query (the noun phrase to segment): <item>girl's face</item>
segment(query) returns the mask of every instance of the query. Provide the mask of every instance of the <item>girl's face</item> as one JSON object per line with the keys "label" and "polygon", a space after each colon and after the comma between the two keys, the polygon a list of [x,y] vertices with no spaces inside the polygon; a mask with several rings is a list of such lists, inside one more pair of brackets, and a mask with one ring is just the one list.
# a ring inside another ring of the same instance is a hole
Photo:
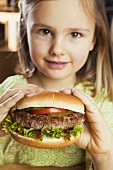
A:
{"label": "girl's face", "polygon": [[86,14],[79,0],[54,0],[50,1],[43,1],[38,3],[37,7],[34,8],[34,10],[29,12],[26,21],[26,25],[28,37],[28,41],[31,58],[38,69],[39,74],[55,80],[64,79],[70,76],[75,78],[75,73],[82,68],[86,61],[88,57],[89,52],[93,49],[95,41],[94,35],[95,31],[95,21]]}

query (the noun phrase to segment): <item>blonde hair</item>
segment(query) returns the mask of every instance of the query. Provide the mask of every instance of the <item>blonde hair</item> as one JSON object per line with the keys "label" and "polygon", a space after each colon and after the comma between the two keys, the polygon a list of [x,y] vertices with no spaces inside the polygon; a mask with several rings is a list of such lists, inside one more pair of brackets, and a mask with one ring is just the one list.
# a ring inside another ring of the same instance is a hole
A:
{"label": "blonde hair", "polygon": [[[80,0],[80,4],[81,3],[86,13],[94,18],[96,22],[96,27],[95,31],[96,43],[94,49],[90,53],[87,61],[83,67],[77,72],[78,81],[84,81],[86,85],[90,87],[94,86],[93,92],[93,96],[95,96],[99,94],[104,88],[105,92],[105,96],[109,98],[112,102],[113,100],[113,59],[110,34],[110,31],[107,20],[105,6],[104,2],[101,0]],[[23,4],[22,5],[22,9],[24,5],[24,14],[21,8],[21,12],[20,25],[19,46],[18,53],[19,55],[20,67],[18,67],[17,72],[22,74],[26,77],[28,77],[32,75],[36,69],[31,59],[29,52],[29,48],[27,40],[27,34],[24,25],[22,21],[23,15],[27,15],[27,13],[35,7],[35,5],[41,1],[46,1],[44,0],[20,0],[25,3]]]}

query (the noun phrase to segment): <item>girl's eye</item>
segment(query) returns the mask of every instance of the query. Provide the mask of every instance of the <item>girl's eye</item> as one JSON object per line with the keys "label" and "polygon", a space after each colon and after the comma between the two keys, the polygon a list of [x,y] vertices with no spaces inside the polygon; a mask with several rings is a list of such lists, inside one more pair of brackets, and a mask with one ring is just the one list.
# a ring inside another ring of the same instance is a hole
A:
{"label": "girl's eye", "polygon": [[51,32],[47,29],[40,29],[39,32],[40,34],[45,35],[51,35]]}
{"label": "girl's eye", "polygon": [[73,38],[80,38],[81,36],[81,34],[77,32],[72,32],[71,35]]}

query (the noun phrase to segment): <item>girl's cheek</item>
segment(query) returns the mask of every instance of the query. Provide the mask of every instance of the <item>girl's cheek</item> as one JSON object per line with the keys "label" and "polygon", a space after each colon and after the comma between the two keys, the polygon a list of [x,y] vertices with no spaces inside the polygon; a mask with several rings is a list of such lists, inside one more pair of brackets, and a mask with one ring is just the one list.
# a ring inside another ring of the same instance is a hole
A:
{"label": "girl's cheek", "polygon": [[31,56],[39,56],[43,54],[43,50],[41,46],[35,43],[32,43],[30,47],[30,52]]}
{"label": "girl's cheek", "polygon": [[34,56],[34,54],[38,56],[39,58],[39,56],[43,56],[47,55],[48,51],[48,47],[49,49],[48,44],[46,44],[43,42],[37,41],[39,40],[35,40],[33,41],[32,41],[30,45],[31,45],[31,52]]}
{"label": "girl's cheek", "polygon": [[85,51],[80,50],[82,51],[76,51],[75,53],[71,54],[72,58],[71,57],[73,64],[74,62],[74,66],[77,70],[76,71],[80,70],[84,65],[86,62],[88,58],[88,53],[89,55],[88,51],[83,50]]}

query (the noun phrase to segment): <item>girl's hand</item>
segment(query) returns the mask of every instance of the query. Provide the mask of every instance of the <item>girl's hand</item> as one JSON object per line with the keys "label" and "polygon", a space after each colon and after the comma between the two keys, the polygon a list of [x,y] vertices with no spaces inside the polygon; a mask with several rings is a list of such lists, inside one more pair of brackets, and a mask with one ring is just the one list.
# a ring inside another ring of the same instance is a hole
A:
{"label": "girl's hand", "polygon": [[3,93],[0,97],[0,123],[2,122],[7,115],[10,109],[22,98],[26,95],[37,92],[43,91],[43,89],[35,85],[31,84],[15,84],[13,85]]}
{"label": "girl's hand", "polygon": [[76,144],[77,146],[90,152],[91,155],[99,155],[112,154],[113,157],[113,135],[111,131],[103,117],[101,112],[94,102],[93,98],[92,98],[87,94],[82,91],[75,89],[65,89],[60,91],[62,92],[73,95],[79,98],[84,104],[85,105],[86,119],[83,125],[84,131],[79,140]]}

